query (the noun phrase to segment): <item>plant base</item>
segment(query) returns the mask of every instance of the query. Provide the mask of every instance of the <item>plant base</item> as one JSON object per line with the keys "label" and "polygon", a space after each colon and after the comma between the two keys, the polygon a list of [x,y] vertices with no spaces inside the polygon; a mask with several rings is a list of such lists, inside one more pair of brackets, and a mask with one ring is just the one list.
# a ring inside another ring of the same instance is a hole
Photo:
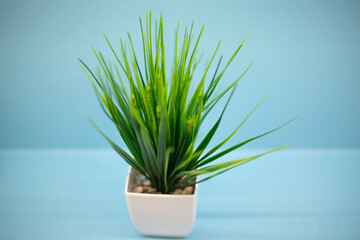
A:
{"label": "plant base", "polygon": [[126,181],[125,191],[130,217],[136,229],[144,235],[150,236],[169,237],[186,237],[192,230],[195,222],[196,212],[197,188],[199,186],[195,185],[194,194],[188,195],[153,194],[136,193],[132,192],[135,182],[135,178],[131,166],[129,169],[129,174]]}

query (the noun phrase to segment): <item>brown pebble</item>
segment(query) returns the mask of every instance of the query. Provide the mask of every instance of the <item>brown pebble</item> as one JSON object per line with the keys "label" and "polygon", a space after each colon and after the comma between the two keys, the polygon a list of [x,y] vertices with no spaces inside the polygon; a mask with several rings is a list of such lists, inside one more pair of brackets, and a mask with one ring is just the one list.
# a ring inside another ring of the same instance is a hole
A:
{"label": "brown pebble", "polygon": [[139,186],[137,188],[136,186],[133,190],[134,193],[142,193],[144,189],[142,188],[144,187]]}
{"label": "brown pebble", "polygon": [[193,187],[191,186],[189,186],[185,188],[184,191],[187,191],[191,193],[193,192]]}
{"label": "brown pebble", "polygon": [[149,193],[156,193],[157,191],[157,189],[155,188],[150,188],[146,191]]}
{"label": "brown pebble", "polygon": [[140,186],[143,188],[143,192],[147,192],[151,187],[145,186]]}
{"label": "brown pebble", "polygon": [[142,185],[145,186],[151,186],[151,181],[147,179],[145,179],[142,181]]}
{"label": "brown pebble", "polygon": [[175,195],[181,195],[182,194],[182,190],[181,189],[177,189],[172,193]]}
{"label": "brown pebble", "polygon": [[193,193],[193,187],[189,186],[187,187],[183,190],[182,195],[189,195]]}

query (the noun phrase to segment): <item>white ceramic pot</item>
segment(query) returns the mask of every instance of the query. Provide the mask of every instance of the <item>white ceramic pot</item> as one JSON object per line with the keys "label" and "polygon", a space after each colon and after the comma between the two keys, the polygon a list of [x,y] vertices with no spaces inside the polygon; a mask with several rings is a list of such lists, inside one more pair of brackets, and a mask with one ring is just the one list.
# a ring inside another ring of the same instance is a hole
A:
{"label": "white ceramic pot", "polygon": [[125,191],[130,217],[136,229],[144,235],[150,236],[169,237],[185,237],[190,233],[193,228],[196,216],[196,212],[197,190],[198,186],[196,185],[194,189],[194,194],[190,195],[151,194],[143,193],[134,193],[130,191],[134,188],[135,178],[135,174],[130,166],[128,176],[126,182]]}

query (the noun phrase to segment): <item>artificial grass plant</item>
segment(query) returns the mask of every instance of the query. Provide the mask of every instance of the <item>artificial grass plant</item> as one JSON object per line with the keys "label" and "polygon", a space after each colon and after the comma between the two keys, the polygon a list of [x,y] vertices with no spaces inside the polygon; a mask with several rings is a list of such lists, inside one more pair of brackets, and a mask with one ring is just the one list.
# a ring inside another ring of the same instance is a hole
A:
{"label": "artificial grass plant", "polygon": [[[105,34],[105,38],[116,59],[116,63],[112,64],[106,62],[101,52],[97,52],[92,48],[100,66],[94,74],[84,62],[79,59],[80,64],[95,89],[104,112],[114,124],[130,153],[120,147],[110,139],[93,123],[99,132],[103,135],[118,154],[132,167],[151,181],[153,186],[163,193],[168,193],[181,186],[190,179],[206,173],[206,177],[191,184],[194,184],[208,180],[231,169],[264,155],[286,147],[291,144],[286,144],[263,153],[248,157],[222,163],[213,164],[213,162],[234,150],[252,141],[275,131],[290,123],[293,119],[276,128],[227,148],[221,148],[237,131],[266,98],[261,101],[244,119],[230,135],[211,148],[207,148],[219,126],[238,81],[244,76],[253,63],[250,64],[242,74],[224,89],[215,94],[218,85],[223,75],[243,45],[246,38],[239,45],[224,67],[220,69],[222,57],[219,58],[215,71],[210,76],[209,69],[213,63],[221,42],[220,40],[210,60],[206,65],[201,78],[194,81],[193,75],[200,61],[197,57],[197,51],[204,25],[194,41],[193,25],[189,31],[186,27],[183,37],[179,37],[179,21],[176,28],[175,47],[171,72],[166,67],[163,22],[162,13],[153,30],[151,13],[146,15],[146,22],[144,26],[140,17],[140,24],[142,39],[142,56],[144,65],[140,66],[130,34],[128,34],[128,44],[120,39],[120,54],[113,48]],[[220,115],[212,127],[202,139],[198,139],[199,129],[211,110],[225,95],[229,95]],[[193,91],[190,84],[196,84]]]}

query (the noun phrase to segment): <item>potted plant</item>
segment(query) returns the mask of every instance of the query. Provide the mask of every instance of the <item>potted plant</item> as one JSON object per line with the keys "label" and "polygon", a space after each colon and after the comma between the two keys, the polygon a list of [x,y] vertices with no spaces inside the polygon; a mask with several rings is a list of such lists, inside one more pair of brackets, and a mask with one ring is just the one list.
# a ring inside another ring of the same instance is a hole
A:
{"label": "potted plant", "polygon": [[[193,75],[200,61],[197,57],[197,50],[204,26],[194,40],[193,25],[189,30],[185,29],[183,37],[179,38],[179,21],[176,28],[175,47],[171,72],[166,68],[164,34],[162,13],[159,22],[153,27],[151,13],[146,15],[145,25],[140,21],[142,41],[142,56],[143,64],[139,62],[131,36],[128,33],[128,44],[120,39],[120,55],[115,51],[104,33],[104,36],[117,62],[112,65],[104,60],[103,55],[92,48],[100,66],[94,74],[80,58],[80,64],[95,89],[104,112],[114,124],[129,151],[126,151],[111,140],[92,122],[96,128],[106,139],[114,149],[130,166],[125,189],[130,216],[136,228],[144,235],[174,237],[183,237],[188,235],[192,229],[195,220],[197,191],[198,183],[206,181],[231,169],[264,155],[289,146],[287,144],[253,156],[215,164],[213,162],[232,151],[252,141],[275,131],[290,123],[293,119],[276,128],[227,148],[222,147],[230,139],[267,97],[259,102],[230,135],[211,148],[207,148],[219,126],[237,83],[248,70],[253,63],[236,79],[224,89],[214,94],[223,75],[243,45],[246,37],[221,69],[222,56],[218,61],[215,72],[209,76],[209,69],[214,61],[220,45],[220,40],[210,60],[205,66],[205,70],[201,78],[194,81]],[[221,113],[207,133],[202,139],[197,139],[200,127],[212,109],[225,95],[229,95]],[[190,84],[195,84],[192,91]],[[204,178],[198,179],[201,174]]]}

